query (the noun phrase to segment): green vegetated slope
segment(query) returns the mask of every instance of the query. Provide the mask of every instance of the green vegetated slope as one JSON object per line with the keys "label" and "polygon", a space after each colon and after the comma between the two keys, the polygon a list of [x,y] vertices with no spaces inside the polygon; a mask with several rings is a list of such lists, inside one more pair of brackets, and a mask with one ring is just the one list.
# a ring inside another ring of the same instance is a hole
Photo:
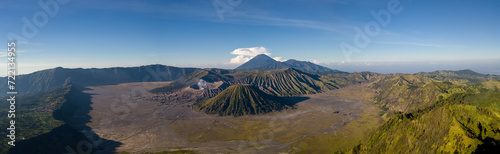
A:
{"label": "green vegetated slope", "polygon": [[343,87],[354,84],[373,81],[385,76],[377,73],[367,72],[355,72],[353,73],[331,73],[322,75],[321,78],[324,81],[329,82],[334,85],[338,88]]}
{"label": "green vegetated slope", "polygon": [[[64,124],[64,121],[56,120],[53,116],[53,112],[61,107],[61,106],[66,100],[65,95],[69,92],[69,87],[65,87],[63,88],[58,88],[54,90],[44,93],[34,95],[26,96],[16,96],[16,106],[15,117],[13,120],[17,123],[15,124],[16,130],[16,140],[22,139],[24,138],[26,140],[42,134],[50,132],[51,130]],[[1,103],[0,108],[0,115],[6,115],[0,117],[1,122],[0,127],[5,129],[9,127],[9,121],[13,119],[7,118],[7,114],[9,110],[9,103]],[[8,133],[7,131],[0,131],[0,136],[4,137],[2,140],[2,143],[6,143],[0,145],[1,153],[6,153],[10,146],[6,144],[9,139],[5,137]],[[3,97],[3,101],[8,98]]]}
{"label": "green vegetated slope", "polygon": [[416,75],[433,79],[441,81],[446,81],[451,82],[456,85],[468,85],[485,81],[490,80],[500,80],[500,76],[494,75],[486,75],[475,72],[471,70],[460,70],[458,71],[438,71],[422,73],[417,73]]}
{"label": "green vegetated slope", "polygon": [[286,108],[286,101],[278,97],[269,95],[259,90],[258,88],[251,85],[232,85],[223,91],[213,98],[206,100],[200,102],[196,105],[198,109],[206,113],[211,114],[216,114],[221,116],[225,116],[230,115],[234,116],[251,115],[265,113],[282,110],[282,109]]}
{"label": "green vegetated slope", "polygon": [[[381,79],[381,80],[393,85],[384,85],[379,83],[372,85],[376,89],[384,89],[390,92],[381,92],[375,99],[386,106],[396,107],[401,106],[407,107],[401,112],[397,112],[386,121],[377,131],[370,135],[358,146],[349,152],[356,153],[441,153],[446,152],[453,153],[457,152],[462,153],[471,153],[498,152],[500,149],[500,111],[500,81],[492,80],[479,83],[476,81],[467,81],[468,86],[451,84],[453,80],[439,81],[416,75],[404,75]],[[429,92],[429,96],[437,96],[435,101],[426,98],[424,92]],[[417,99],[405,96],[413,94],[421,97]],[[379,97],[389,93],[391,99]],[[405,100],[410,105],[404,104]]]}
{"label": "green vegetated slope", "polygon": [[434,153],[448,152],[452,153],[456,152],[467,153],[478,151],[492,151],[499,150],[500,138],[500,118],[497,112],[488,109],[467,105],[445,105],[431,110],[422,115],[399,115],[391,118],[372,135],[369,140],[355,149],[355,152],[366,153]]}
{"label": "green vegetated slope", "polygon": [[427,107],[431,106],[438,100],[438,96],[445,92],[439,86],[447,86],[447,83],[442,82],[427,78],[413,75],[388,75],[377,81],[371,84],[371,88],[377,90],[377,94],[374,99],[378,105],[384,109],[391,111],[404,112],[410,112]]}
{"label": "green vegetated slope", "polygon": [[[444,98],[453,93],[470,92],[478,92],[478,85],[472,86],[466,86],[469,85],[473,85],[481,82],[490,83],[497,80],[489,80],[498,78],[500,76],[484,75],[467,70],[460,71],[438,71],[427,73],[420,73],[412,75],[406,74],[396,74],[388,75],[375,82],[370,86],[378,92],[375,100],[379,106],[387,110],[401,112],[411,112],[431,106],[438,100],[438,96],[442,95]],[[493,88],[491,84],[489,88]]]}
{"label": "green vegetated slope", "polygon": [[[113,153],[116,147],[121,145],[121,143],[109,140],[103,139],[93,132],[91,128],[84,124],[90,122],[90,118],[88,114],[91,109],[91,95],[83,92],[83,88],[75,86],[70,83],[68,85],[49,91],[32,95],[18,95],[16,110],[16,145],[11,147],[2,145],[1,150],[2,153],[66,153],[77,150],[83,142],[87,142],[93,145],[91,149],[85,149],[91,153]],[[1,122],[2,127],[7,128],[6,123]],[[6,121],[10,119],[0,119]],[[4,131],[1,132],[5,136]],[[7,107],[0,107],[3,109]]]}

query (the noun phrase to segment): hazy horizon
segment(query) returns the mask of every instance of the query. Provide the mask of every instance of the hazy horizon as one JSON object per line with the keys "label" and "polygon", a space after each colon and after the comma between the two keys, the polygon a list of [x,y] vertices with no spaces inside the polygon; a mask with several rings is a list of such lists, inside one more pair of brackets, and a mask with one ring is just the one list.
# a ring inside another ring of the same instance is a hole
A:
{"label": "hazy horizon", "polygon": [[[500,65],[500,61],[483,61],[481,62],[471,62],[462,64],[458,64],[451,62],[441,62],[440,61],[441,65],[437,62],[418,63],[406,62],[378,62],[356,63],[345,64],[340,63],[328,64],[319,64],[319,65],[338,70],[350,73],[357,72],[371,72],[385,74],[397,74],[395,73],[411,74],[423,72],[444,71],[456,71],[469,69],[476,72],[483,74],[500,75],[500,71],[494,70]],[[99,69],[103,68],[124,67],[136,67],[150,65],[157,65],[155,64],[146,64],[142,65],[119,66],[99,67],[67,67],[59,66],[41,69],[26,73],[18,74],[21,75],[29,74],[31,73],[48,69],[52,69],[58,67],[73,69],[79,69],[77,68],[88,69],[96,68]],[[182,66],[170,65],[166,65],[168,66],[178,67],[185,68],[198,68],[203,69],[207,68],[228,69],[233,69],[238,66],[230,67],[219,67],[215,66],[211,67],[205,67],[202,65]],[[160,65],[164,65],[166,64],[158,64]],[[5,75],[1,76],[5,78]],[[404,67],[400,67],[403,65]],[[490,67],[483,67],[488,66]]]}

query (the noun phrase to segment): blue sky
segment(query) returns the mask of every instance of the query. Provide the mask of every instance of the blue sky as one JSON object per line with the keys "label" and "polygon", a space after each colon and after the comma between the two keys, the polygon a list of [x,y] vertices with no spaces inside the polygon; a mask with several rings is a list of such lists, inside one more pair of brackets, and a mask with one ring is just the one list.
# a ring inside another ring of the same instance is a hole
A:
{"label": "blue sky", "polygon": [[[363,0],[359,1],[349,0],[209,0],[118,1],[72,0],[62,5],[55,0],[42,0],[42,2],[56,2],[58,9],[52,16],[34,0],[0,1],[0,28],[0,42],[8,42],[8,35],[14,33],[27,39],[23,41],[18,39],[18,71],[22,74],[59,66],[71,68],[81,67],[86,68],[96,67],[135,66],[153,64],[161,64],[184,67],[199,67],[234,68],[258,53],[265,53],[278,60],[295,59],[314,62],[328,67],[345,71],[373,71],[383,73],[413,73],[422,71],[472,69],[481,73],[500,74],[500,1],[486,1],[462,0],[452,1],[414,0],[383,0],[379,1]],[[399,12],[391,15],[390,21],[384,27],[370,12],[389,11],[388,4],[395,7]],[[30,38],[23,35],[24,22],[23,17],[33,24],[33,16],[37,17],[39,27],[35,25],[38,31]],[[373,32],[365,46],[356,46],[355,39],[360,34],[353,30],[357,27],[366,35],[365,25],[371,25],[368,30]],[[358,49],[358,53],[345,54],[340,47],[342,43],[350,44]],[[6,45],[0,56],[5,57]],[[46,14],[46,20],[39,15]],[[0,72],[3,77],[7,73]],[[373,27],[374,23],[380,27]]]}

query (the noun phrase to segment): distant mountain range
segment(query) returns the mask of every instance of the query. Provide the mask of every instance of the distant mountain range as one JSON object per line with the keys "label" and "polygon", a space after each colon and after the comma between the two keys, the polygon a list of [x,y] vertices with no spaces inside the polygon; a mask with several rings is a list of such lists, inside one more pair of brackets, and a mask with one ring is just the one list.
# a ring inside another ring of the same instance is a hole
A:
{"label": "distant mountain range", "polygon": [[486,75],[475,72],[471,70],[461,70],[457,71],[444,71],[424,72],[413,74],[388,74],[376,82],[371,84],[371,88],[379,91],[378,95],[373,98],[383,108],[393,111],[407,113],[416,111],[433,105],[438,100],[438,96],[457,91],[457,88],[466,91],[476,91],[469,88],[459,87],[462,86],[472,85],[491,80],[500,80],[500,76],[492,75]]}
{"label": "distant mountain range", "polygon": [[500,80],[500,76],[496,75],[487,75],[478,73],[473,71],[469,69],[464,69],[466,70],[450,71],[444,71],[442,70],[430,72],[425,72],[417,73],[417,75],[434,79],[439,80],[454,82],[455,84],[459,84],[456,82],[463,82],[460,84],[469,84],[476,83],[488,80]]}
{"label": "distant mountain range", "polygon": [[[83,69],[81,68],[71,69],[59,67],[35,72],[30,74],[20,75],[16,77],[16,91],[20,94],[32,94],[54,89],[70,83],[82,86],[88,86],[107,85],[131,82],[142,82],[165,81],[169,81],[176,80],[201,69],[197,68],[181,68],[163,65],[146,65],[148,66],[130,67],[118,67],[97,69],[99,68]],[[250,69],[267,70],[289,68],[293,68],[304,71],[317,73],[324,72],[339,72],[341,71],[331,69],[308,62],[293,60],[289,60],[285,62],[279,62],[263,54],[255,57],[251,60],[235,69],[238,70],[246,70]],[[7,87],[7,77],[0,77],[0,87]],[[5,96],[8,88],[2,88],[0,91],[0,96]],[[210,81],[206,75],[206,80]],[[220,71],[228,71],[226,70],[219,70]]]}
{"label": "distant mountain range", "polygon": [[307,72],[292,68],[284,68],[286,69],[264,70],[231,70],[209,69],[199,70],[191,74],[187,75],[181,79],[174,81],[169,85],[151,90],[154,93],[167,93],[187,87],[196,85],[200,79],[202,79],[210,83],[221,81],[229,85],[244,84],[254,85],[266,93],[276,96],[297,96],[305,94],[311,94],[323,92],[328,90],[337,89],[347,85],[369,81],[373,81],[380,74],[367,72],[355,73],[331,73],[327,75],[320,75]]}
{"label": "distant mountain range", "polygon": [[342,72],[342,71],[330,69],[331,68],[324,67],[310,62],[302,61],[291,59],[284,62],[279,62],[264,54],[261,54],[256,56],[247,62],[241,65],[234,70],[249,70],[253,69],[260,70],[270,70],[277,69],[292,68],[313,73],[332,72]]}
{"label": "distant mountain range", "polygon": [[[66,85],[70,83],[84,87],[87,86],[110,85],[131,82],[146,82],[184,80],[177,86],[190,86],[191,82],[186,82],[188,79],[195,83],[202,79],[208,82],[223,81],[229,84],[251,84],[260,88],[270,94],[281,96],[286,96],[315,93],[326,90],[336,88],[353,83],[368,81],[370,76],[377,75],[376,73],[363,72],[359,73],[347,73],[331,69],[308,62],[294,60],[292,59],[285,62],[279,62],[263,54],[257,56],[233,70],[215,69],[183,68],[161,65],[151,65],[135,67],[123,67],[82,69],[82,68],[71,69],[59,67],[22,75],[16,77],[16,90],[20,94],[32,94],[51,90]],[[435,79],[455,82],[459,81],[476,82],[495,79],[499,80],[500,76],[479,74],[470,70],[462,70],[458,71],[438,71],[426,73],[417,73],[416,75]],[[0,87],[7,87],[6,77],[0,77]],[[5,96],[8,88],[2,88],[0,91],[0,96]],[[160,88],[156,91],[162,91],[169,90]],[[175,89],[179,87],[169,87]]]}
{"label": "distant mountain range", "polygon": [[[69,83],[75,84],[81,86],[87,86],[108,85],[131,82],[144,82],[167,81],[175,80],[200,69],[196,68],[181,68],[162,65],[146,65],[148,66],[130,67],[119,67],[96,69],[98,68],[85,69],[79,68],[75,69],[71,69],[59,67],[35,72],[30,74],[22,75],[16,77],[16,91],[20,94],[31,94],[51,90]],[[6,87],[0,89],[0,96],[4,96],[7,91],[7,77],[0,77],[0,87]]]}

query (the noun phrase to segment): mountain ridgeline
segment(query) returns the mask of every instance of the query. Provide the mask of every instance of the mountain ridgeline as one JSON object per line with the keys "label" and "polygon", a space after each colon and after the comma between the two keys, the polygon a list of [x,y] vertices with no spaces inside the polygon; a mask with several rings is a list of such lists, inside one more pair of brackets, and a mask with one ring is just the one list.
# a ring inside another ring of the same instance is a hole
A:
{"label": "mountain ridgeline", "polygon": [[278,70],[264,71],[259,73],[251,74],[247,74],[245,77],[241,76],[236,80],[232,83],[239,84],[250,84],[255,86],[260,87],[266,92],[273,95],[280,96],[296,96],[306,94],[312,94],[322,92],[328,90],[336,89],[340,86],[327,80],[322,78],[318,75],[309,73],[292,68],[287,68]]}
{"label": "mountain ridgeline", "polygon": [[220,93],[216,96],[210,99],[206,100],[200,102],[196,105],[199,110],[208,114],[216,114],[220,116],[238,116],[259,114],[277,111],[287,108],[286,101],[282,98],[270,95],[265,93],[261,91],[256,87],[251,85],[232,85]]}
{"label": "mountain ridgeline", "polygon": [[465,92],[478,92],[479,88],[483,86],[482,84],[493,83],[490,88],[494,87],[497,80],[500,80],[500,76],[479,74],[470,70],[462,70],[458,71],[438,71],[426,73],[408,74],[388,74],[371,84],[371,88],[377,90],[378,95],[374,98],[378,105],[385,109],[392,111],[408,113],[431,106],[438,101],[438,96],[446,97],[454,93]]}
{"label": "mountain ridgeline", "polygon": [[[74,69],[70,69],[58,67],[56,68],[44,70],[24,75],[20,75],[16,77],[16,87],[19,94],[33,94],[39,92],[43,92],[64,86],[70,82],[77,85],[84,86],[108,85],[131,82],[143,82],[166,81],[170,81],[178,79],[199,69],[195,68],[180,68],[162,65],[147,65],[149,66],[131,67],[121,67],[97,69],[98,68],[84,69],[80,68]],[[0,77],[0,87],[7,87],[6,77]],[[0,96],[4,96],[6,94],[7,88],[2,88],[0,91]]]}
{"label": "mountain ridgeline", "polygon": [[417,73],[416,75],[433,79],[437,80],[444,81],[452,82],[453,84],[462,85],[468,85],[472,84],[489,80],[500,80],[500,76],[496,75],[487,75],[478,73],[468,69],[464,70],[452,71],[443,71],[425,72]]}
{"label": "mountain ridgeline", "polygon": [[289,60],[284,62],[279,62],[264,54],[261,54],[256,56],[247,62],[236,68],[236,70],[253,70],[251,69],[260,70],[270,70],[277,69],[292,68],[313,73],[335,72],[340,72],[342,71],[335,70],[325,67],[309,62],[304,61],[300,61],[292,59]]}
{"label": "mountain ridgeline", "polygon": [[276,96],[297,96],[307,94],[313,94],[335,89],[349,85],[359,83],[376,80],[379,75],[380,74],[367,72],[355,73],[335,73],[328,75],[322,75],[310,73],[293,68],[284,68],[286,69],[266,70],[230,70],[208,69],[200,70],[193,73],[173,82],[169,85],[151,90],[154,93],[169,93],[190,86],[196,85],[200,78],[208,82],[217,82],[221,81],[229,85],[242,84],[249,84],[257,87],[268,94]]}

